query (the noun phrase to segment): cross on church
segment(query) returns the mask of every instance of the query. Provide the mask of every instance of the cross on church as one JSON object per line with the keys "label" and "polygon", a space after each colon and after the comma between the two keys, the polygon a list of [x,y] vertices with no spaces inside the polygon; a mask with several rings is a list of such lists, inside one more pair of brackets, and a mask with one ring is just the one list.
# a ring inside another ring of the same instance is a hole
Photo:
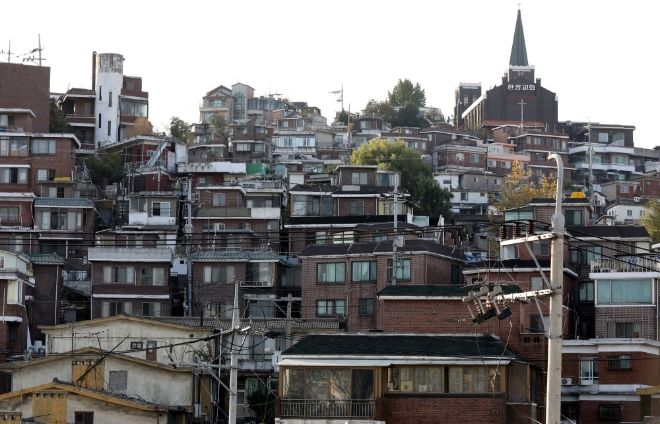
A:
{"label": "cross on church", "polygon": [[520,11],[520,9],[521,3],[516,4],[518,5]]}
{"label": "cross on church", "polygon": [[528,104],[526,103],[521,99],[519,103],[518,103],[521,107],[521,122],[520,127],[521,131],[523,127],[524,118],[523,120],[524,114],[524,105]]}

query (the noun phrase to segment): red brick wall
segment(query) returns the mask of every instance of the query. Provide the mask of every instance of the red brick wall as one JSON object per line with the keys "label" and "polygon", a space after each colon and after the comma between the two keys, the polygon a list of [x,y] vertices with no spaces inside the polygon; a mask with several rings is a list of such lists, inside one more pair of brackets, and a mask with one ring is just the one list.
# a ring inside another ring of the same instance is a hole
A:
{"label": "red brick wall", "polygon": [[344,167],[340,168],[339,177],[339,185],[353,185],[352,180],[352,174],[355,172],[363,173],[367,173],[367,186],[376,186],[376,169],[372,168],[365,168],[357,166],[358,167]]}
{"label": "red brick wall", "polygon": [[33,131],[39,133],[47,133],[49,129],[50,73],[50,68],[46,66],[32,66],[15,63],[0,63],[0,85],[1,89],[0,102],[0,108],[18,108],[31,109],[36,116],[33,122]]}
{"label": "red brick wall", "polygon": [[477,398],[429,397],[413,397],[384,397],[382,409],[383,415],[375,417],[390,423],[405,423],[428,424],[444,423],[449,424],[502,424],[515,421],[507,421],[507,411],[505,399],[500,397],[486,396]]}
{"label": "red brick wall", "polygon": [[607,422],[618,422],[620,421],[601,421],[599,418],[599,405],[610,404],[623,405],[623,418],[621,422],[640,422],[641,420],[640,413],[641,415],[640,402],[619,402],[597,401],[581,401],[579,404],[579,422],[582,423],[587,424]]}

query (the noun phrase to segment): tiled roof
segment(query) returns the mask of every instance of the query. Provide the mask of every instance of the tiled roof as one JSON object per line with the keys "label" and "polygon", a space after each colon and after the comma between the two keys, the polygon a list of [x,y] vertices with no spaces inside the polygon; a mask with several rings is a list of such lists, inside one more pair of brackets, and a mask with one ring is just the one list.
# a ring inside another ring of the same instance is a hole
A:
{"label": "tiled roof", "polygon": [[349,334],[336,335],[309,335],[302,340],[285,351],[282,355],[379,355],[391,357],[400,356],[459,357],[499,357],[503,356],[516,357],[499,339],[489,335],[470,336],[450,335],[431,335]]}
{"label": "tiled roof", "polygon": [[[488,127],[492,126],[493,127],[509,125],[516,126],[520,126],[520,121],[512,121],[486,120],[482,122],[482,127]],[[541,127],[541,128],[545,127],[545,123],[539,122],[525,121],[523,123],[523,127]]]}
{"label": "tiled roof", "polygon": [[[378,296],[418,296],[441,297],[466,297],[471,291],[480,291],[481,285],[470,286],[450,285],[391,285],[386,287],[378,293]],[[516,285],[501,285],[504,294],[521,293],[522,289]]]}
{"label": "tiled roof", "polygon": [[[323,255],[345,255],[358,254],[362,255],[372,253],[387,253],[392,252],[392,240],[387,242],[369,243],[360,243],[329,245],[311,245],[307,247],[300,253],[299,257],[307,257]],[[426,240],[417,239],[413,240],[405,240],[404,246],[399,248],[398,252],[429,252],[459,260],[464,261],[465,258],[461,250],[450,246],[446,246],[432,241]]]}
{"label": "tiled roof", "polygon": [[592,226],[567,226],[566,229],[569,234],[575,238],[592,237],[598,237],[629,238],[651,238],[645,227],[641,226],[626,226],[594,225]]}
{"label": "tiled roof", "polygon": [[90,199],[82,198],[49,198],[41,197],[35,199],[34,203],[35,207],[41,206],[46,207],[52,206],[55,207],[70,207],[89,208],[93,208],[93,204]]}
{"label": "tiled roof", "polygon": [[[200,322],[203,328],[212,328],[218,330],[225,330],[231,328],[231,319],[215,318],[204,318],[202,323],[199,317],[143,317],[146,319],[172,324],[193,327],[200,327]],[[339,330],[339,322],[336,318],[318,319],[296,319],[292,320],[292,330]],[[249,326],[256,331],[264,330],[285,329],[286,323],[286,319],[256,319],[240,319],[240,327],[243,328]]]}
{"label": "tiled roof", "polygon": [[[588,199],[584,198],[572,198],[568,198],[562,199],[562,204],[585,204],[589,205],[590,203]],[[530,205],[537,204],[550,204],[554,205],[556,203],[556,199],[552,198],[533,198],[529,203]]]}
{"label": "tiled roof", "polygon": [[278,260],[280,259],[277,254],[270,252],[262,252],[222,251],[199,251],[190,256],[192,261],[223,261],[232,260],[241,261]]}
{"label": "tiled roof", "polygon": [[96,92],[94,90],[81,88],[70,88],[66,93],[67,96],[83,95],[88,96],[96,96]]}
{"label": "tiled roof", "polygon": [[46,254],[28,253],[24,255],[33,263],[38,264],[45,264],[64,265],[65,263],[64,259],[56,254]]}

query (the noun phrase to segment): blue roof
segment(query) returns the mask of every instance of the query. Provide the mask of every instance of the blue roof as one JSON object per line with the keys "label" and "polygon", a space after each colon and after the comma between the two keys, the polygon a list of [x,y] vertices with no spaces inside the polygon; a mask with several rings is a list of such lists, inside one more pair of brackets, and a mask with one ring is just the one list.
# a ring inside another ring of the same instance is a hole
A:
{"label": "blue roof", "polygon": [[35,199],[34,203],[35,207],[65,207],[88,208],[94,208],[93,203],[91,200],[84,198],[48,198],[40,197]]}

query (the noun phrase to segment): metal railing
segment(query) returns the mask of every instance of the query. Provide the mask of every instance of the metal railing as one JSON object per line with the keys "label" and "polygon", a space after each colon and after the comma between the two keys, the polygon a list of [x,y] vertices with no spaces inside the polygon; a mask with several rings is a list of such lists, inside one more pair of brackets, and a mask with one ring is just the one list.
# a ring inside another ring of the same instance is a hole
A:
{"label": "metal railing", "polygon": [[27,274],[18,270],[19,269],[0,269],[0,277],[6,277],[4,276],[12,277],[16,277],[25,281],[29,281],[30,276]]}
{"label": "metal railing", "polygon": [[91,281],[91,275],[86,271],[62,271],[63,281],[68,282],[81,281],[79,282],[86,281]]}
{"label": "metal railing", "polygon": [[294,399],[282,399],[281,404],[281,415],[284,417],[299,417],[310,418],[314,417],[318,418],[325,417],[350,418],[373,418],[375,415],[375,408],[376,404],[375,400],[316,400]]}
{"label": "metal railing", "polygon": [[267,281],[266,280],[262,281],[241,281],[240,284],[241,287],[273,287],[274,283],[273,283],[272,279]]}
{"label": "metal railing", "polygon": [[640,257],[622,257],[615,259],[591,259],[591,273],[597,273],[646,272],[660,272],[660,262],[655,259],[651,259]]}

